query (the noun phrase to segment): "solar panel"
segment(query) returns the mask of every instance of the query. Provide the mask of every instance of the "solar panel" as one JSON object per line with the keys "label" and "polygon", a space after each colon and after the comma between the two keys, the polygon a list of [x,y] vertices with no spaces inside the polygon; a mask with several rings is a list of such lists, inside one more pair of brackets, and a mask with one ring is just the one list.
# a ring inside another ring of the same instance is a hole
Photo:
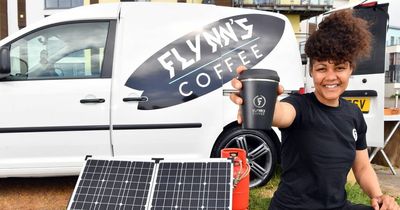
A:
{"label": "solar panel", "polygon": [[230,163],[226,162],[211,162],[207,163],[197,162],[185,162],[183,163],[160,163],[154,188],[154,192],[151,205],[151,209],[220,209],[228,210],[230,205],[231,183],[231,176],[230,167]]}
{"label": "solar panel", "polygon": [[97,160],[91,159],[87,161],[83,171],[78,179],[78,183],[74,191],[72,198],[70,202],[69,209],[135,209],[142,210],[146,209],[146,205],[155,163],[151,162],[114,161],[110,160]]}
{"label": "solar panel", "polygon": [[170,210],[181,209],[189,210],[196,209],[200,210],[205,209],[224,210],[231,209],[232,189],[232,161],[225,159],[208,159],[205,161],[194,161],[190,162],[176,161],[132,161],[110,160],[101,160],[89,159],[79,177],[67,209],[120,209],[159,210],[168,209]]}

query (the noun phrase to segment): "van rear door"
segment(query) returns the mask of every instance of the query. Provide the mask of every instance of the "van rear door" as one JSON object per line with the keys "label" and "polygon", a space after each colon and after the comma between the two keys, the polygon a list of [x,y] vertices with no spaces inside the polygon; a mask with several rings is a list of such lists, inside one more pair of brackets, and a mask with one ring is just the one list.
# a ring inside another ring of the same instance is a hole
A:
{"label": "van rear door", "polygon": [[385,63],[385,54],[386,34],[388,17],[388,4],[366,4],[354,7],[355,15],[364,19],[367,20],[370,25],[370,30],[373,35],[373,42],[371,54],[369,58],[358,63],[356,69],[350,79],[349,85],[343,96],[343,97],[359,106],[364,115],[368,127],[367,134],[367,145],[373,147],[382,147],[384,142],[383,140],[384,134],[384,121],[383,117],[384,103],[384,92],[385,77],[384,73]]}

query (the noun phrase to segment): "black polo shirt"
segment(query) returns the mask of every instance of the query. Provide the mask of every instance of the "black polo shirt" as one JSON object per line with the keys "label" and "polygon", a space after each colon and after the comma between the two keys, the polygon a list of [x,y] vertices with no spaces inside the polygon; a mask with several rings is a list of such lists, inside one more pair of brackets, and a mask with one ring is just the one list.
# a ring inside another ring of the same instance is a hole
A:
{"label": "black polo shirt", "polygon": [[332,209],[339,208],[346,203],[346,195],[345,186],[347,179],[347,175],[354,161],[356,150],[361,150],[366,149],[366,134],[367,126],[363,117],[362,113],[357,106],[341,98],[338,107],[330,107],[323,104],[318,101],[313,92],[309,94],[289,96],[283,100],[293,105],[296,111],[296,116],[294,121],[291,126],[285,129],[281,129],[282,133],[281,164],[282,170],[281,181],[272,201],[274,205],[279,207],[279,209]]}

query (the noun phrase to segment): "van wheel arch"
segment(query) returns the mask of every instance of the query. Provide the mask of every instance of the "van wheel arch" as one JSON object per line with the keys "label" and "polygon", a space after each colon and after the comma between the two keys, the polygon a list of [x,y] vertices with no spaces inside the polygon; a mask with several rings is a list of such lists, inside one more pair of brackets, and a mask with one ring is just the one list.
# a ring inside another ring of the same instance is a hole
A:
{"label": "van wheel arch", "polygon": [[215,142],[211,152],[211,157],[220,157],[220,151],[224,148],[241,148],[245,147],[247,152],[249,153],[247,158],[251,167],[250,182],[250,186],[251,188],[263,186],[270,180],[275,171],[276,165],[278,161],[280,144],[278,137],[273,130],[269,131],[253,130],[242,129],[240,125],[235,122],[232,122],[226,126]]}

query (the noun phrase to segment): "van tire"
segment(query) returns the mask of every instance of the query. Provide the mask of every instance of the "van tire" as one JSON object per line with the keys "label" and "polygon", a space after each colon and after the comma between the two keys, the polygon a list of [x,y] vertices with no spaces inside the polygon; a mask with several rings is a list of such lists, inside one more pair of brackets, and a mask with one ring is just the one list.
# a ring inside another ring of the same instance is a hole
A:
{"label": "van tire", "polygon": [[241,148],[246,150],[247,154],[247,159],[249,164],[251,168],[250,177],[250,188],[260,187],[266,184],[271,178],[275,171],[276,166],[277,162],[277,150],[275,145],[271,139],[264,131],[256,130],[249,130],[243,129],[238,125],[226,128],[222,134],[218,138],[213,148],[211,153],[211,157],[220,157],[220,151],[225,148]]}

